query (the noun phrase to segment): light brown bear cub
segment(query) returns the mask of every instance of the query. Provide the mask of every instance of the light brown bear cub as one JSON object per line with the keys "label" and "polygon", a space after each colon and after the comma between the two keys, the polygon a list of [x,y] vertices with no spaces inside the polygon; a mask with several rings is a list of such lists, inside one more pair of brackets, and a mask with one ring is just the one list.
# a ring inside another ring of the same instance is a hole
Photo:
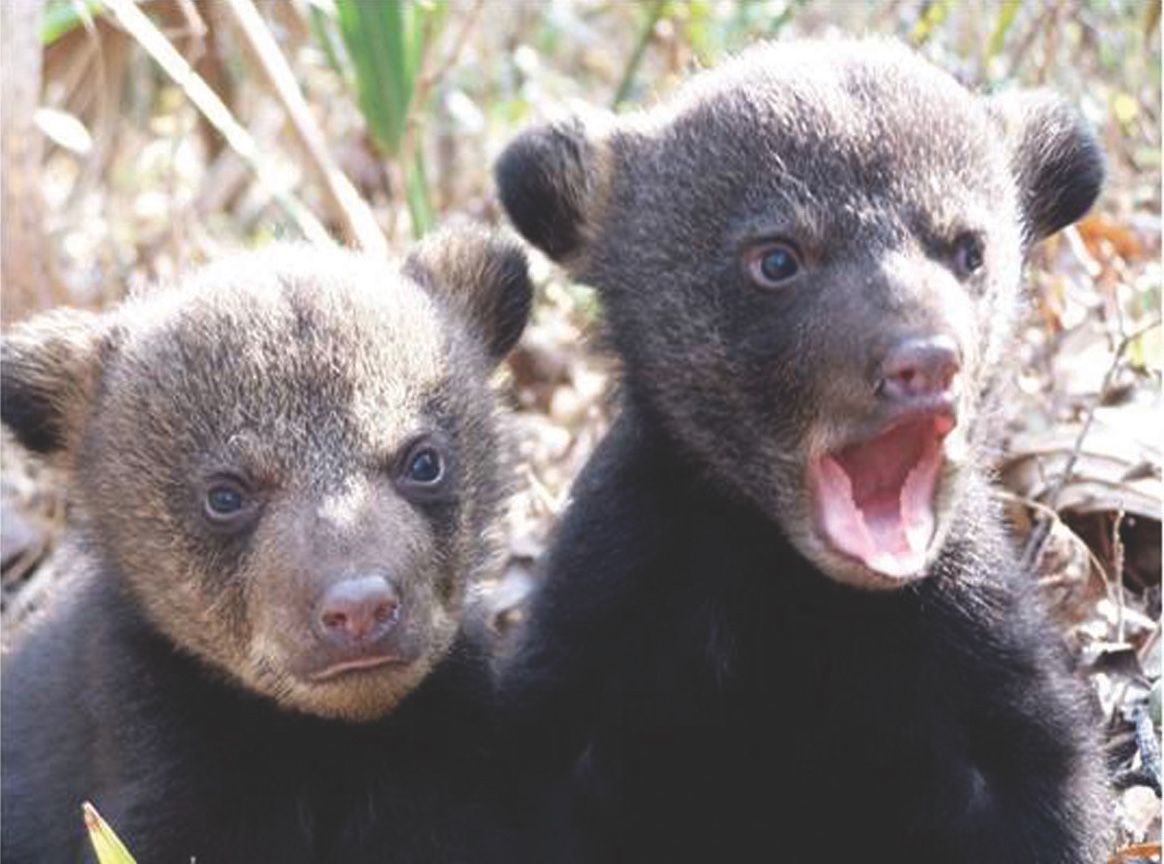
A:
{"label": "light brown bear cub", "polygon": [[495,838],[485,793],[491,692],[486,651],[461,627],[468,587],[497,561],[494,535],[506,485],[502,438],[489,373],[522,332],[532,298],[523,255],[515,244],[464,228],[427,240],[398,267],[340,250],[280,247],[213,265],[179,287],[127,302],[106,314],[54,311],[14,329],[3,339],[2,420],[26,447],[68,468],[83,566],[5,664],[3,683],[3,856],[11,861],[68,861],[83,856],[80,802],[92,799],[142,861],[490,861]]}

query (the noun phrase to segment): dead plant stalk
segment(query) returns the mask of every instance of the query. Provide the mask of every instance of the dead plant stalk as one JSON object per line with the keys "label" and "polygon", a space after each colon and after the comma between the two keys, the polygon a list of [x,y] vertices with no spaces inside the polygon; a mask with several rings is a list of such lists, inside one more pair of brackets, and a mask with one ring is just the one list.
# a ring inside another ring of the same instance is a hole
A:
{"label": "dead plant stalk", "polygon": [[311,166],[321,181],[335,210],[344,223],[347,234],[364,250],[378,257],[385,257],[389,251],[387,241],[370,208],[341,170],[329,152],[325,138],[319,127],[287,61],[251,0],[225,0],[224,6],[245,43],[254,62],[284,108]]}

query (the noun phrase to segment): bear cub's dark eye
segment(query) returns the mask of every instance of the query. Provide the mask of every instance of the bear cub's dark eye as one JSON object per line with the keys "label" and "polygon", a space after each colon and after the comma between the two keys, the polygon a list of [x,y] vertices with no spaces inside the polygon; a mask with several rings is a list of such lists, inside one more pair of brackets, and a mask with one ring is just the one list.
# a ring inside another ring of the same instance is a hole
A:
{"label": "bear cub's dark eye", "polygon": [[984,249],[982,239],[974,234],[967,233],[962,235],[955,241],[954,260],[956,270],[962,276],[972,275],[982,267],[984,258]]}
{"label": "bear cub's dark eye", "polygon": [[781,287],[799,274],[801,267],[800,256],[795,246],[784,241],[774,241],[760,244],[749,250],[745,256],[745,265],[749,276],[754,283],[763,288]]}
{"label": "bear cub's dark eye", "polygon": [[406,498],[416,503],[432,503],[450,498],[455,493],[455,462],[451,460],[448,443],[443,437],[426,435],[414,441],[397,461],[395,471],[395,484],[399,492]]}
{"label": "bear cub's dark eye", "polygon": [[212,480],[205,492],[204,503],[205,514],[212,522],[223,523],[231,521],[248,511],[250,502],[246,491],[241,482],[231,478],[220,478]]}
{"label": "bear cub's dark eye", "polygon": [[444,467],[440,454],[434,449],[429,446],[416,452],[412,455],[407,468],[407,478],[410,482],[422,485],[432,485],[438,482],[443,477]]}

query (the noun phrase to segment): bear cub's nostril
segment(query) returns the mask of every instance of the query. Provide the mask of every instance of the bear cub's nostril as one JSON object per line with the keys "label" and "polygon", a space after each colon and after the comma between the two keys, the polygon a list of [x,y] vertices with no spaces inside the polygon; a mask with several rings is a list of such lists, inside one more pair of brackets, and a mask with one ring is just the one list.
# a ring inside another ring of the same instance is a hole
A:
{"label": "bear cub's nostril", "polygon": [[368,576],[341,580],[326,589],[318,602],[316,618],[319,633],[328,640],[349,643],[355,641],[370,641],[384,634],[395,623],[400,603],[399,596],[388,580],[380,576]]}
{"label": "bear cub's nostril", "polygon": [[882,364],[881,371],[876,387],[878,394],[893,401],[943,394],[950,390],[961,367],[960,353],[956,342],[948,336],[903,339],[889,351]]}

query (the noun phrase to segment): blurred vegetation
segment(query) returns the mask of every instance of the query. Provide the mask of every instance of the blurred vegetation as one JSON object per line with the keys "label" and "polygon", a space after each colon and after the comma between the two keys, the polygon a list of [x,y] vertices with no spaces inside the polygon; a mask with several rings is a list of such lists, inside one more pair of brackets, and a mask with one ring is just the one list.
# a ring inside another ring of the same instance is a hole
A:
{"label": "blurred vegetation", "polygon": [[[1161,73],[1159,0],[832,0],[526,0],[217,0],[23,0],[0,3],[3,68],[3,242],[0,314],[9,323],[59,302],[97,308],[229,250],[279,238],[336,239],[381,254],[399,249],[452,214],[501,223],[488,166],[517,128],[577,101],[628,111],[650,103],[692,72],[757,39],[873,33],[903,40],[968,84],[988,92],[1023,86],[1049,86],[1077,104],[1096,128],[1107,156],[1109,180],[1090,217],[1039,248],[1032,265],[1029,315],[1016,352],[999,466],[1008,505],[1081,667],[1093,681],[1115,770],[1134,780],[1143,763],[1137,736],[1160,673],[1160,392]],[[511,513],[511,566],[491,595],[502,618],[520,605],[550,526],[566,500],[569,482],[609,423],[611,363],[596,348],[597,300],[535,255],[539,300],[533,323],[507,366],[505,386],[516,409],[525,486]],[[4,618],[18,621],[55,573],[51,551],[64,509],[57,483],[4,448]],[[1130,780],[1120,800],[1121,841],[1149,842],[1159,835],[1159,800],[1151,790]],[[1160,859],[1151,843],[1120,860]]]}
{"label": "blurred vegetation", "polygon": [[[298,212],[312,215],[335,237],[359,243],[345,199],[328,188],[332,167],[353,186],[394,249],[453,212],[497,219],[488,179],[489,163],[517,127],[574,99],[630,110],[673,88],[688,73],[758,38],[871,33],[901,37],[966,82],[987,90],[1026,85],[1048,85],[1077,101],[1102,134],[1113,164],[1103,209],[1123,220],[1134,212],[1156,213],[1159,166],[1159,4],[1142,0],[1063,0],[1045,3],[953,0],[812,3],[805,0],[689,0],[506,2],[502,0],[302,0],[195,2],[191,0],[23,0],[26,8],[42,7],[39,28],[44,72],[5,67],[6,76],[31,72],[40,78],[34,121],[44,143],[36,177],[55,299],[98,305],[119,296],[132,275],[166,275],[238,244],[256,244],[272,237],[315,236]],[[297,113],[269,74],[271,59],[239,23],[247,13],[256,14],[308,110]],[[192,74],[178,79],[158,66],[139,31],[126,25],[125,7],[138,9]],[[195,97],[201,88],[213,94],[241,134],[232,137]],[[23,298],[6,296],[6,320],[25,315]],[[306,145],[303,124],[323,143],[322,149]]]}

